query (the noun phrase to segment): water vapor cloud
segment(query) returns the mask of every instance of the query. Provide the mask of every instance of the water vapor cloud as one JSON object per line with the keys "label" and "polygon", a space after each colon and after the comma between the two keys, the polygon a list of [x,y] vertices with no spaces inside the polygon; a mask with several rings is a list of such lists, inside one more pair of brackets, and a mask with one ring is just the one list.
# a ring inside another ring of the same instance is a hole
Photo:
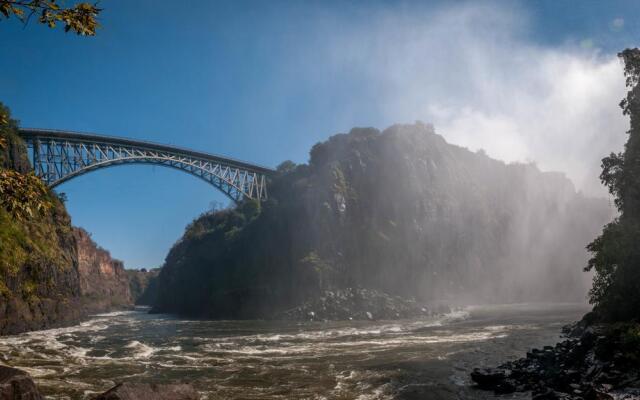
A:
{"label": "water vapor cloud", "polygon": [[[531,23],[525,9],[499,4],[488,3],[480,5],[456,5],[419,13],[403,9],[372,14],[370,24],[353,26],[330,35],[325,48],[333,68],[350,74],[367,86],[387,123],[421,121],[433,123],[437,131],[450,142],[475,150],[484,149],[490,156],[510,162],[536,162],[542,170],[564,171],[580,191],[593,195],[606,195],[598,180],[601,157],[622,148],[628,123],[617,106],[625,91],[622,67],[615,54],[605,54],[599,49],[570,42],[552,46],[538,45],[531,37]],[[622,29],[624,21],[611,22],[618,29]]]}

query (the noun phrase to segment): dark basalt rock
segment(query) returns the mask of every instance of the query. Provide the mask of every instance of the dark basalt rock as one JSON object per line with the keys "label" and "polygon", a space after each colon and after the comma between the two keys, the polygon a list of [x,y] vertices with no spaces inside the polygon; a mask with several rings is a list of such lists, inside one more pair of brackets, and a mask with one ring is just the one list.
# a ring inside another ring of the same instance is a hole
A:
{"label": "dark basalt rock", "polygon": [[[579,323],[568,327],[563,330],[568,339],[559,343],[554,347],[546,346],[542,349],[534,349],[528,352],[525,358],[503,364],[496,368],[477,368],[470,374],[479,389],[491,390],[498,394],[509,393],[517,391],[531,391],[533,400],[608,400],[616,398],[634,398],[632,393],[640,392],[640,366],[638,355],[633,349],[629,350],[627,330],[619,328],[589,325]],[[615,397],[608,393],[616,393]],[[624,353],[621,349],[628,349]]]}
{"label": "dark basalt rock", "polygon": [[104,393],[94,398],[94,400],[199,400],[200,396],[196,390],[190,385],[186,384],[155,384],[133,383],[121,383]]}
{"label": "dark basalt rock", "polygon": [[31,377],[24,371],[15,368],[4,366],[0,366],[0,400],[41,400],[43,399]]}
{"label": "dark basalt rock", "polygon": [[325,291],[322,295],[310,301],[305,302],[294,308],[275,315],[273,319],[293,320],[389,320],[416,317],[426,315],[446,313],[451,311],[448,307],[428,308],[412,300],[390,295],[376,290],[360,288],[347,288],[331,291]]}
{"label": "dark basalt rock", "polygon": [[491,388],[503,381],[511,375],[511,370],[489,368],[483,369],[476,368],[471,374],[472,379],[477,383],[479,387],[486,387]]}

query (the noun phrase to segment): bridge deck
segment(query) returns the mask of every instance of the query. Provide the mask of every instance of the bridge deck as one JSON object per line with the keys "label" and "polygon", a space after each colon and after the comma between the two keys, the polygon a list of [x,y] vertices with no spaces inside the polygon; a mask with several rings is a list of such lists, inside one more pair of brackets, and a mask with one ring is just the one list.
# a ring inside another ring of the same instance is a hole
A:
{"label": "bridge deck", "polygon": [[241,168],[247,168],[268,175],[276,172],[274,169],[224,156],[192,150],[176,146],[162,144],[146,141],[135,140],[119,137],[88,133],[49,129],[23,128],[19,130],[22,137],[32,137],[87,141],[106,144],[118,144],[130,146],[134,146],[151,150],[176,152],[193,157],[217,162],[221,162]]}

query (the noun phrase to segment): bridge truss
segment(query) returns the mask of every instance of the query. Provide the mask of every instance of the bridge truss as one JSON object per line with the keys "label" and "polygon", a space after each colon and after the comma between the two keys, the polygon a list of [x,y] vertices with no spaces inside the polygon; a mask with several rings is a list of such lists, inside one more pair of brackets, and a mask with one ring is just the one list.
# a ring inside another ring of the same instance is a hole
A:
{"label": "bridge truss", "polygon": [[26,140],[36,175],[42,178],[47,185],[54,187],[73,178],[94,170],[117,165],[137,163],[159,165],[177,169],[203,179],[221,191],[237,203],[244,198],[263,200],[267,198],[267,177],[274,172],[272,169],[221,156],[153,143],[99,135],[61,131],[34,129],[21,129],[20,134]]}

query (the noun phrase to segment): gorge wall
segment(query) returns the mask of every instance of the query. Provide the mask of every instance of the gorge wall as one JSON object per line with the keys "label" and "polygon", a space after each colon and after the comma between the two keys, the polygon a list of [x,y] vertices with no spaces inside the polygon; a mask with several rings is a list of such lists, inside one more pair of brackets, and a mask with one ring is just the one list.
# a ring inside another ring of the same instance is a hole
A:
{"label": "gorge wall", "polygon": [[129,290],[135,305],[144,306],[150,306],[154,304],[156,300],[158,287],[157,282],[157,278],[160,272],[159,268],[152,269],[148,270],[143,268],[139,270],[125,270],[128,276],[129,286]]}
{"label": "gorge wall", "polygon": [[[145,295],[146,287],[158,273],[127,272],[120,261],[112,259],[107,251],[97,246],[86,231],[74,227],[63,203],[53,191],[48,189],[37,179],[29,179],[31,169],[24,142],[18,135],[17,121],[8,118],[0,122],[0,213],[0,335],[11,334],[72,324],[91,313],[107,311],[116,308],[132,307],[137,298],[130,291],[130,274],[138,275],[137,296]],[[9,116],[8,110],[0,102],[0,111],[3,116]],[[42,210],[33,205],[43,205]]]}
{"label": "gorge wall", "polygon": [[80,293],[86,313],[102,312],[114,309],[130,307],[135,303],[129,287],[129,277],[122,262],[111,258],[110,253],[95,244],[86,230],[74,227],[73,231],[76,244]]}
{"label": "gorge wall", "polygon": [[[0,211],[0,334],[9,334],[72,323],[81,318],[80,289],[74,238],[69,217],[62,203],[53,192],[47,191],[38,200],[50,205],[50,209],[46,213],[30,210],[33,216],[21,218],[11,211],[11,206],[8,202],[11,194],[4,191],[17,189],[10,186],[14,183],[10,180],[3,188]],[[3,145],[0,149],[0,172],[6,180],[12,170],[22,174],[29,174],[30,168],[24,143],[17,134],[17,123],[10,119],[5,123],[0,124],[0,135]],[[28,181],[25,193],[38,193],[38,188],[31,188]],[[6,109],[0,103],[1,112]]]}
{"label": "gorge wall", "polygon": [[262,204],[246,201],[235,208],[206,213],[192,222],[167,256],[159,280],[159,294],[154,311],[210,318],[239,318],[270,317],[310,299],[347,288],[366,288],[429,302],[458,303],[544,301],[584,301],[591,277],[581,271],[587,260],[585,246],[613,214],[607,200],[584,197],[562,173],[541,172],[532,164],[508,164],[448,143],[428,125],[419,123],[412,125],[395,125],[382,132],[371,128],[355,128],[348,134],[338,134],[311,148],[309,164],[300,165],[284,162],[270,184],[269,200]]}

